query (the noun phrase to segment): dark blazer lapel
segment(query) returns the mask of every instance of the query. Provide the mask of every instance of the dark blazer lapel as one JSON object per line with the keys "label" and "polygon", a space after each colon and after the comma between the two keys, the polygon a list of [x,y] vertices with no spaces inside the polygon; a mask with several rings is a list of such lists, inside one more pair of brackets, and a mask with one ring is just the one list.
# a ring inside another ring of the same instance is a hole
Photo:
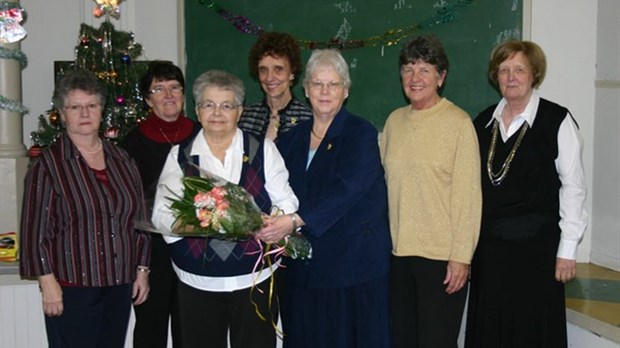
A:
{"label": "dark blazer lapel", "polygon": [[338,113],[337,113],[329,127],[324,138],[318,148],[308,169],[308,173],[309,177],[320,178],[321,172],[325,167],[329,168],[331,159],[339,149],[340,142],[342,141],[342,134],[349,115],[348,111],[343,106]]}

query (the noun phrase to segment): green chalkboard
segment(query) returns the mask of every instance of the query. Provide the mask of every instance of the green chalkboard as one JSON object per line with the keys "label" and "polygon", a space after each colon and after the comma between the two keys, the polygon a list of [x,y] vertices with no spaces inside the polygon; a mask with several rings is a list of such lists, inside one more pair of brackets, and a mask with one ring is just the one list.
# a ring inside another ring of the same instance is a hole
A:
{"label": "green chalkboard", "polygon": [[[301,41],[304,66],[311,51],[310,46],[319,46],[329,43],[343,48],[343,55],[348,62],[353,83],[346,106],[350,111],[370,120],[380,130],[386,118],[392,110],[408,103],[402,92],[399,76],[398,55],[408,36],[434,34],[444,43],[450,62],[450,67],[443,95],[467,111],[473,118],[480,110],[500,99],[497,91],[489,84],[486,73],[489,55],[494,46],[507,38],[521,38],[523,0],[360,0],[338,1],[312,0],[220,0],[216,3],[209,0],[185,0],[186,66],[187,81],[190,89],[195,78],[207,69],[223,69],[238,75],[246,83],[246,105],[263,99],[259,84],[251,78],[247,64],[247,54],[256,37],[254,33],[243,32],[257,30],[288,32]],[[193,100],[188,92],[188,114],[193,116]],[[295,94],[303,99],[304,94],[299,85],[295,89]],[[351,48],[355,44],[362,47]]]}

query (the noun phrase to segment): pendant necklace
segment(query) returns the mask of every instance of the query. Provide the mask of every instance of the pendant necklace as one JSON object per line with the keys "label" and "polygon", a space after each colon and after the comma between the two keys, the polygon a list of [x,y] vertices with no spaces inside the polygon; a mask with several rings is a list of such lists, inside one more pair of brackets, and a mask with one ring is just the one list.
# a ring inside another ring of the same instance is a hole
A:
{"label": "pendant necklace", "polygon": [[315,132],[313,128],[311,128],[311,132],[313,136],[314,135],[316,138],[321,139],[325,138],[323,137],[325,136],[320,136],[316,133]]}
{"label": "pendant necklace", "polygon": [[279,129],[280,125],[280,118],[278,114],[274,114],[276,115],[271,115],[270,117],[273,122],[273,128],[277,131]]}
{"label": "pendant necklace", "polygon": [[174,142],[170,140],[166,134],[161,127],[158,127],[159,130],[165,139],[170,145],[174,145],[177,141],[180,133],[181,126],[179,126],[176,131],[174,138]]}
{"label": "pendant necklace", "polygon": [[503,181],[507,175],[512,161],[518,148],[519,147],[526,132],[529,127],[528,123],[525,121],[521,127],[520,132],[516,141],[501,167],[497,173],[493,173],[493,167],[492,162],[493,162],[499,129],[499,123],[497,119],[494,122],[491,144],[488,152],[487,167],[487,172],[491,183],[495,186],[499,186]]}

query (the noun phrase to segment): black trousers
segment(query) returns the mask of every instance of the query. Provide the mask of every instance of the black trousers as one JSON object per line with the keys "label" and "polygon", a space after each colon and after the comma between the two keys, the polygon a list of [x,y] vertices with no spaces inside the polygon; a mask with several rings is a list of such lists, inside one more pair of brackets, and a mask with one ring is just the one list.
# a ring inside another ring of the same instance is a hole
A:
{"label": "black trousers", "polygon": [[[269,292],[270,278],[257,285],[252,292],[250,288],[229,292],[218,292],[204,291],[193,288],[179,281],[178,286],[180,317],[180,327],[183,343],[186,347],[228,348],[228,335],[230,335],[230,348],[276,348],[276,333],[272,321],[277,324],[278,308],[277,294],[273,294],[271,301],[271,310],[269,310]],[[257,304],[259,312],[267,319],[261,321],[252,302]],[[258,288],[264,292],[259,294]]]}
{"label": "black trousers", "polygon": [[458,348],[457,341],[460,329],[467,292],[467,285],[458,292],[450,295],[445,292],[446,287],[443,283],[447,269],[447,261],[432,260],[420,257],[399,257],[393,256],[391,271],[391,312],[394,344],[394,348]]}
{"label": "black trousers", "polygon": [[152,235],[152,249],[149,279],[150,289],[148,300],[142,304],[134,307],[136,321],[133,333],[133,348],[167,348],[169,320],[171,324],[173,348],[182,348],[178,320],[177,277],[173,269],[167,245],[160,235]]}
{"label": "black trousers", "polygon": [[45,316],[45,322],[49,347],[54,348],[124,348],[131,307],[131,284],[103,287],[62,287],[63,295],[63,304],[64,310],[62,315],[53,317]]}

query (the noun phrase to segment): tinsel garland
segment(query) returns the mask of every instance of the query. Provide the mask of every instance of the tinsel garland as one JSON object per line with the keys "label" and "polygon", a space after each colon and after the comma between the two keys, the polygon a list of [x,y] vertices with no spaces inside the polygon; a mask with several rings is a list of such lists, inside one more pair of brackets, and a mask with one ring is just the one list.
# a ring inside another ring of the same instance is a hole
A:
{"label": "tinsel garland", "polygon": [[19,61],[20,64],[22,69],[26,67],[27,65],[27,57],[22,51],[10,49],[2,47],[0,47],[0,59],[13,59]]}
{"label": "tinsel garland", "polygon": [[18,3],[11,1],[0,1],[0,11],[5,11],[14,10],[23,11],[23,9]]}
{"label": "tinsel garland", "polygon": [[[298,40],[302,48],[307,49],[336,48],[343,50],[348,50],[366,47],[391,46],[398,44],[402,40],[409,37],[413,34],[420,30],[424,30],[437,25],[448,23],[454,21],[460,9],[470,6],[476,0],[457,0],[455,4],[451,5],[447,4],[438,8],[435,14],[422,22],[398,29],[391,29],[380,35],[375,35],[364,39],[352,40],[343,40],[339,38],[333,38],[327,41],[316,41],[301,39]],[[222,17],[240,32],[257,36],[265,30],[259,25],[255,24],[248,18],[244,16],[235,14],[223,8],[219,5],[212,1],[203,0],[199,0],[200,4],[205,5],[210,9]]]}
{"label": "tinsel garland", "polygon": [[4,11],[8,10],[17,9],[21,10],[22,9],[20,5],[18,3],[14,2],[4,1],[0,1],[0,11]]}
{"label": "tinsel garland", "polygon": [[11,111],[16,112],[22,115],[28,113],[29,111],[25,106],[17,101],[12,100],[7,98],[2,95],[0,95],[0,109],[3,109]]}

